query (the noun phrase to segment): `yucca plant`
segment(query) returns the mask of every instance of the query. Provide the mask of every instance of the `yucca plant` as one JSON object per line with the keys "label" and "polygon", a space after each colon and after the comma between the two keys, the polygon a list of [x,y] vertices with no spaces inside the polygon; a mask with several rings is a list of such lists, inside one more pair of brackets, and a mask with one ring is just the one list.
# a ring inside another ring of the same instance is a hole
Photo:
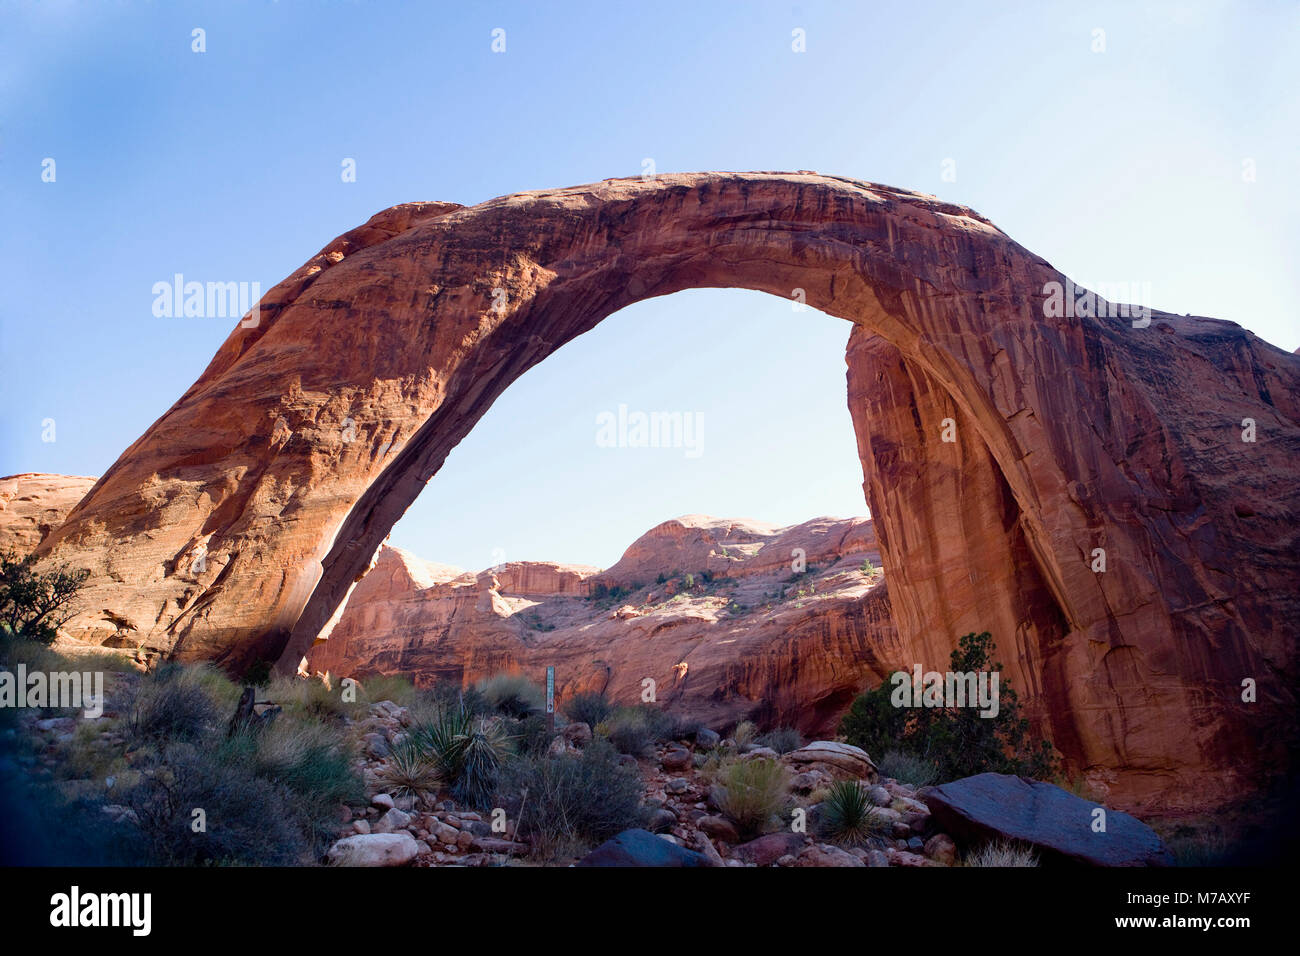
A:
{"label": "yucca plant", "polygon": [[472,729],[464,735],[461,755],[462,773],[454,788],[460,797],[473,806],[483,806],[487,804],[494,792],[501,765],[511,752],[511,740],[498,721],[480,718],[474,722]]}
{"label": "yucca plant", "polygon": [[474,805],[482,805],[490,796],[495,786],[497,774],[502,763],[511,750],[511,740],[497,719],[477,718],[460,706],[441,711],[430,723],[419,728],[411,735],[415,743],[430,758],[442,780],[451,787],[456,796]]}
{"label": "yucca plant", "polygon": [[856,781],[841,780],[832,784],[827,791],[822,802],[820,830],[827,839],[845,846],[859,845],[884,828],[883,822],[870,814],[873,804],[864,788]]}

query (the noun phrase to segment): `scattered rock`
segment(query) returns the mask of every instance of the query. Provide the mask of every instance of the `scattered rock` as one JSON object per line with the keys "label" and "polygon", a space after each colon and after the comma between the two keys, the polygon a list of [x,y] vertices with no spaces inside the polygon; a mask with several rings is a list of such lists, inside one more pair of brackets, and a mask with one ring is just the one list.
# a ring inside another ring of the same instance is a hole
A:
{"label": "scattered rock", "polygon": [[798,853],[805,843],[805,836],[793,832],[787,831],[764,835],[741,845],[733,847],[730,854],[736,859],[759,866],[768,866],[778,862],[781,857]]}
{"label": "scattered rock", "polygon": [[406,865],[420,853],[420,846],[410,834],[404,833],[362,834],[343,838],[331,846],[327,854],[328,863],[338,866],[386,867]]}
{"label": "scattered rock", "polygon": [[393,809],[395,806],[395,802],[392,796],[386,793],[376,793],[371,799],[371,805],[385,810]]}
{"label": "scattered rock", "polygon": [[733,845],[740,842],[739,834],[730,820],[719,816],[707,816],[697,821],[697,827],[714,839]]}
{"label": "scattered rock", "polygon": [[937,862],[947,866],[953,865],[956,861],[957,849],[953,840],[945,834],[939,833],[931,837],[923,846],[924,855]]}
{"label": "scattered rock", "polygon": [[643,829],[633,829],[624,831],[595,849],[575,865],[584,867],[595,866],[626,867],[637,866],[662,867],[696,867],[709,865],[704,855],[678,846]]}
{"label": "scattered rock", "polygon": [[828,844],[814,844],[803,849],[796,858],[793,865],[797,867],[865,867],[863,861],[845,850]]}
{"label": "scattered rock", "polygon": [[701,749],[706,750],[710,750],[719,746],[721,742],[720,735],[711,729],[702,727],[697,729],[694,737],[696,746]]}
{"label": "scattered rock", "polygon": [[682,748],[669,748],[661,758],[661,765],[664,770],[672,772],[685,770],[693,766],[692,752]]}
{"label": "scattered rock", "polygon": [[406,829],[412,823],[412,816],[405,811],[394,808],[384,813],[371,829],[377,834],[384,834]]}
{"label": "scattered rock", "polygon": [[574,747],[581,748],[591,741],[593,737],[592,729],[587,723],[575,722],[567,725],[563,728],[562,735],[565,741]]}

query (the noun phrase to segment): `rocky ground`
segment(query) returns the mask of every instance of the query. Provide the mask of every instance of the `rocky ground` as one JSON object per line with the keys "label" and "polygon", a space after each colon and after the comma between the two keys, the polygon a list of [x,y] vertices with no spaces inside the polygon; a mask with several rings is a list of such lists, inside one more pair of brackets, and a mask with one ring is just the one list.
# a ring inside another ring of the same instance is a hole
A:
{"label": "rocky ground", "polygon": [[[796,806],[805,811],[803,832],[781,829],[744,842],[716,802],[717,791],[707,772],[707,754],[717,748],[736,750],[736,743],[703,729],[692,739],[660,745],[652,758],[620,758],[637,766],[643,780],[646,827],[664,841],[697,852],[714,866],[942,866],[956,862],[956,843],[930,826],[930,811],[911,786],[879,776],[865,752],[840,742],[818,741],[784,755],[759,746],[738,755],[740,760],[775,758],[788,768]],[[530,847],[514,840],[514,827],[508,819],[498,833],[483,814],[461,807],[443,795],[431,804],[409,796],[396,798],[383,791],[377,776],[386,753],[410,729],[412,718],[406,709],[385,700],[370,707],[368,716],[353,726],[365,753],[363,766],[370,803],[344,810],[352,833],[330,848],[330,861],[349,865],[484,866],[523,860]],[[842,847],[817,839],[818,807],[816,796],[837,779],[860,780],[875,807],[870,814],[889,824],[888,835],[874,838],[868,846]],[[556,735],[551,752],[575,751],[592,736],[586,724],[568,724]],[[549,861],[563,865],[580,861],[574,858]]]}

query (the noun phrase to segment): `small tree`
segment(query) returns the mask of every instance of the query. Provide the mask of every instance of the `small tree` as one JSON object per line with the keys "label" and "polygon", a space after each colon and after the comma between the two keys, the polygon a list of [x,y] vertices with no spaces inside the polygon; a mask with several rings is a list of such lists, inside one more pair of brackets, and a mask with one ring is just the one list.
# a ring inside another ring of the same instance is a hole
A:
{"label": "small tree", "polygon": [[[941,780],[950,780],[984,772],[1000,772],[1044,779],[1055,771],[1054,753],[1049,741],[1032,742],[1027,719],[1020,716],[1018,697],[1004,678],[1000,682],[998,715],[985,718],[973,707],[895,707],[891,700],[893,687],[888,681],[856,698],[840,724],[840,731],[848,742],[878,756],[891,750],[917,757],[935,766]],[[990,633],[966,634],[949,656],[951,672],[1002,672],[1001,663],[990,662],[995,646]]]}
{"label": "small tree", "polygon": [[49,644],[55,639],[58,629],[71,615],[65,608],[83,585],[90,573],[85,569],[71,571],[66,564],[40,574],[34,569],[35,555],[20,557],[11,551],[0,556],[0,623],[13,635]]}

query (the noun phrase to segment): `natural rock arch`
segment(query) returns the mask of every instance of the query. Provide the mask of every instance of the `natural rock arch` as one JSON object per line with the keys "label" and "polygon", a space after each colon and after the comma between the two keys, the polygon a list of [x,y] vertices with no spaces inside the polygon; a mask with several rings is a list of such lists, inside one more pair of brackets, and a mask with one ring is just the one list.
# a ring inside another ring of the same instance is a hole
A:
{"label": "natural rock arch", "polygon": [[[941,670],[958,635],[989,628],[1011,677],[1072,763],[1114,783],[1127,802],[1220,801],[1238,785],[1230,770],[1207,782],[1202,769],[1229,756],[1243,773],[1264,759],[1259,736],[1294,705],[1290,655],[1297,607],[1296,516],[1300,509],[1300,361],[1227,322],[1155,313],[1145,329],[1124,318],[1045,317],[1045,288],[1066,278],[971,210],[912,192],[815,173],[702,173],[619,180],[508,196],[468,208],[444,202],[397,205],[337,239],[264,297],[257,318],[235,329],[198,381],[105,474],[39,552],[92,568],[92,579],[68,632],[94,642],[141,643],[239,668],[261,657],[293,662],[322,634],[393,524],[491,403],[521,373],[628,303],[693,287],[745,287],[788,298],[801,288],[808,305],[856,324],[849,346],[849,397],[901,638],[913,661]],[[1258,680],[1261,706],[1239,705],[1241,678]],[[1237,440],[1243,418],[1256,420],[1258,442]],[[1107,551],[1104,574],[1089,563],[1096,547]],[[940,440],[946,418],[958,441]]]}

